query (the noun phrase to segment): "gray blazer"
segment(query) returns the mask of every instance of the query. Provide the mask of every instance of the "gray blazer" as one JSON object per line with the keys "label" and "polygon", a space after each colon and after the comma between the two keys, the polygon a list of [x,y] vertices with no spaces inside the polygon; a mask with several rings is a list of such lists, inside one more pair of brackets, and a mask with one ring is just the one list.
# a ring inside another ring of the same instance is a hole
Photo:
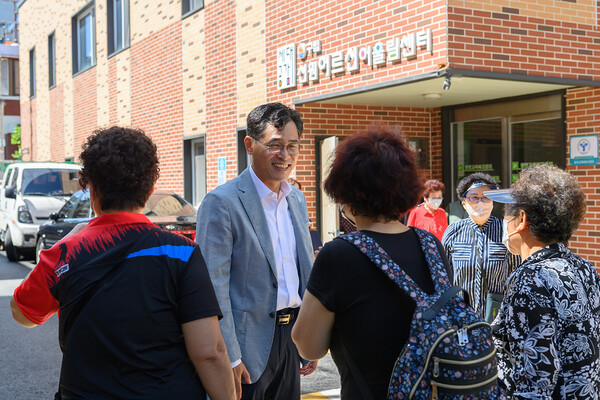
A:
{"label": "gray blazer", "polygon": [[[240,176],[213,190],[202,200],[197,217],[197,240],[208,269],[223,315],[220,326],[226,345],[230,360],[234,361],[241,358],[249,372],[252,382],[257,382],[264,370],[269,356],[274,335],[277,294],[277,283],[275,258],[268,226],[262,205],[249,171],[246,169]],[[307,206],[303,193],[293,187],[287,198],[295,235],[300,278],[300,291],[303,296],[314,259],[309,231]]]}

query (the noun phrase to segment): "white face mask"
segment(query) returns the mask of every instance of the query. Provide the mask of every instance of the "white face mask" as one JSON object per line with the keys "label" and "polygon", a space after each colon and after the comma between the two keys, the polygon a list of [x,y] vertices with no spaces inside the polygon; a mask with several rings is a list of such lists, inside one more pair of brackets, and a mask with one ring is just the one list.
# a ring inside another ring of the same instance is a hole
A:
{"label": "white face mask", "polygon": [[514,233],[509,234],[508,231],[508,223],[516,218],[516,216],[509,220],[503,219],[503,231],[502,242],[505,247],[512,253],[514,254],[511,250],[509,246],[509,238],[513,235],[517,233],[517,231],[512,232]]}
{"label": "white face mask", "polygon": [[466,210],[469,215],[475,219],[488,219],[491,214],[493,207],[493,202],[489,201],[488,203],[478,202],[474,207],[466,201]]}
{"label": "white face mask", "polygon": [[431,207],[435,209],[439,208],[442,203],[443,199],[444,198],[435,198],[433,199],[429,199],[428,202]]}

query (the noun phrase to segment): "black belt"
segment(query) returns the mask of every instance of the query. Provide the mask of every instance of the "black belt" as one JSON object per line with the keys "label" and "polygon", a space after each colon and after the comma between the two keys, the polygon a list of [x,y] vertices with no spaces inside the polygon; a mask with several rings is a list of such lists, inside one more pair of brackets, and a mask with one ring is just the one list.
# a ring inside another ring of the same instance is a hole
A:
{"label": "black belt", "polygon": [[277,311],[276,316],[276,324],[279,325],[286,325],[292,322],[297,315],[299,310],[299,308],[287,308]]}

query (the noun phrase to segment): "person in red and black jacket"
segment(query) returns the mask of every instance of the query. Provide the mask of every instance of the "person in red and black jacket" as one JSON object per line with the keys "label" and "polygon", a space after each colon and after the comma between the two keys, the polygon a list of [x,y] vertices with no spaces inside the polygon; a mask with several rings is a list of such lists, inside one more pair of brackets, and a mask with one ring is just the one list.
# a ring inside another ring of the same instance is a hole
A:
{"label": "person in red and black jacket", "polygon": [[97,216],[85,226],[80,225],[50,249],[41,252],[39,264],[14,292],[11,304],[14,319],[23,326],[32,327],[42,324],[55,313],[59,312],[59,341],[63,354],[59,390],[55,398],[69,399],[80,398],[144,399],[205,398],[208,392],[211,399],[235,399],[235,391],[231,369],[218,321],[222,316],[202,254],[194,242],[182,236],[162,230],[148,220],[141,212],[160,174],[156,146],[141,130],[113,127],[95,132],[87,139],[80,157],[83,164],[79,181],[80,185],[89,189],[92,208]]}

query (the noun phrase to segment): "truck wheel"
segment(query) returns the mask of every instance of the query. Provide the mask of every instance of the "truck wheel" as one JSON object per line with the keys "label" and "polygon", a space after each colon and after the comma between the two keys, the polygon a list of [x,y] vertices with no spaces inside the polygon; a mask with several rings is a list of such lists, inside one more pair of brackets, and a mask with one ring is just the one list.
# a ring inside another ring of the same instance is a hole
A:
{"label": "truck wheel", "polygon": [[13,261],[14,262],[19,260],[20,256],[18,249],[13,245],[12,240],[10,235],[10,231],[9,228],[6,232],[5,239],[5,248],[7,257],[9,261]]}

